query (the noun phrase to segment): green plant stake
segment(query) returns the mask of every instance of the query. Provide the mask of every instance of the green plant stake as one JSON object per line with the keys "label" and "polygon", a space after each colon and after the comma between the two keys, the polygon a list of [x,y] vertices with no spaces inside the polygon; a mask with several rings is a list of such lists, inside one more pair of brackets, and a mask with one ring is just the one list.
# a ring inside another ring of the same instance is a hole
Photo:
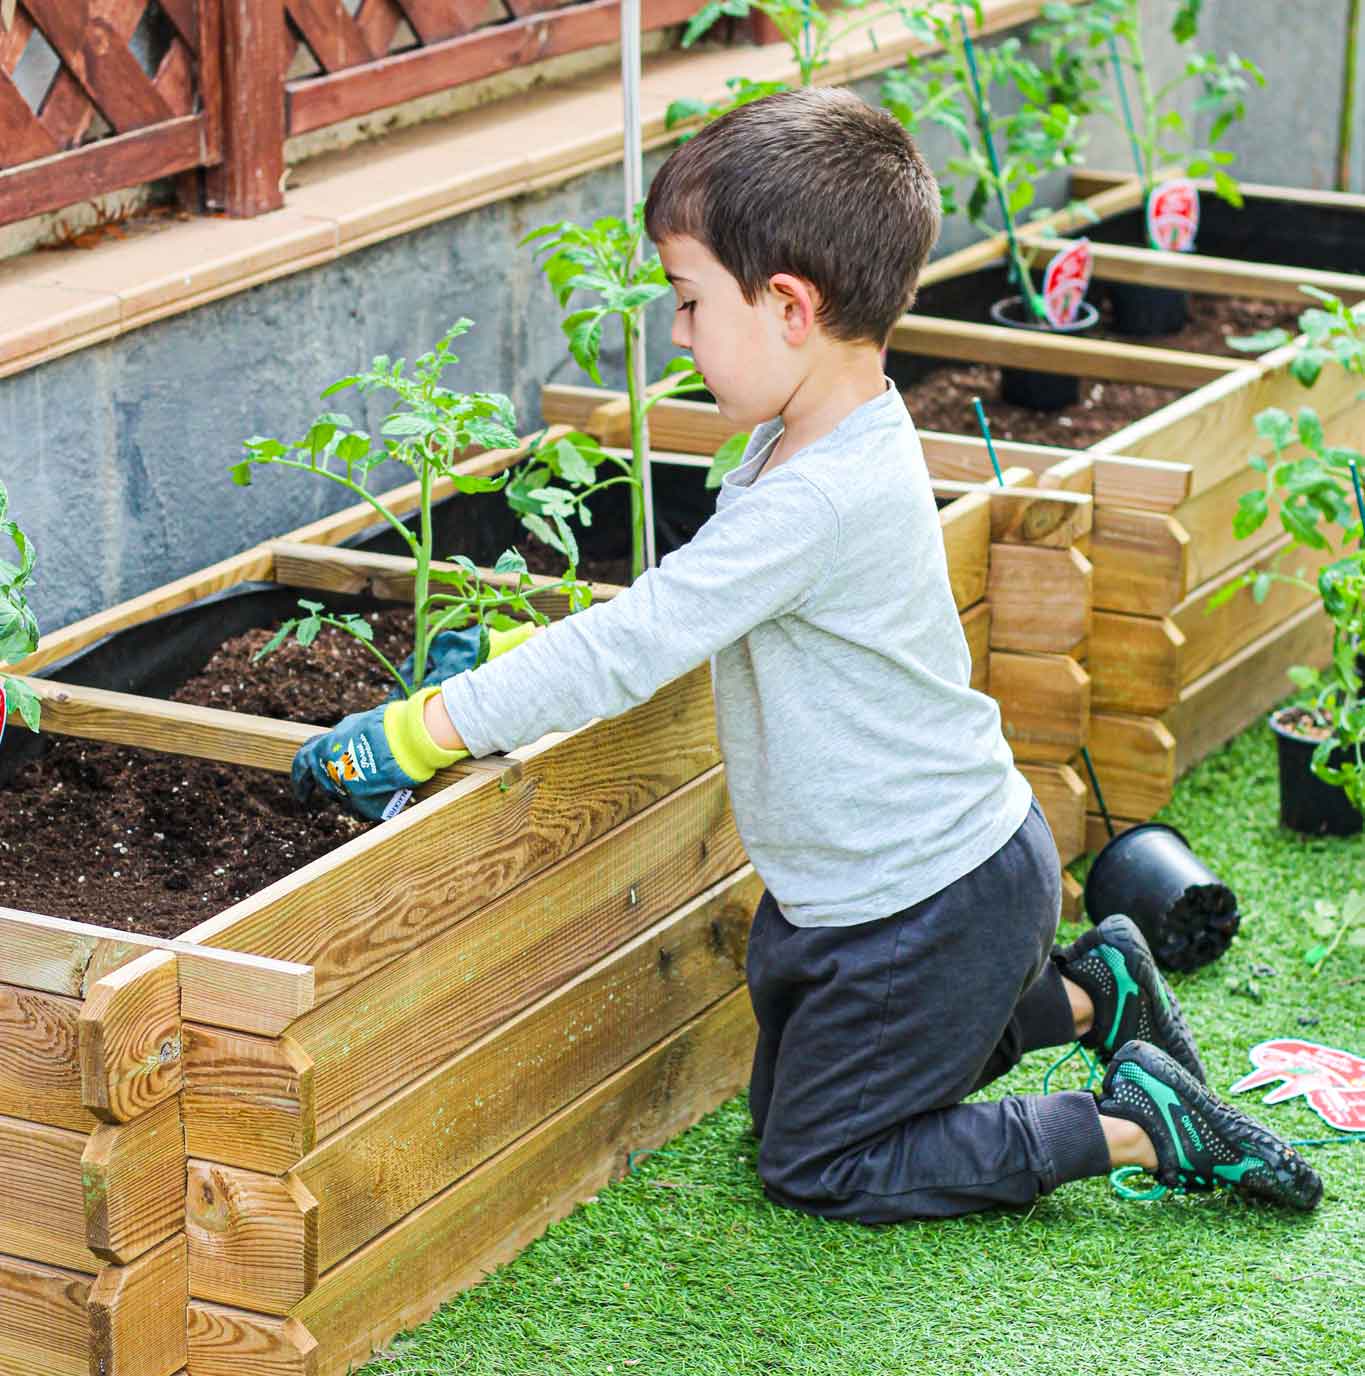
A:
{"label": "green plant stake", "polygon": [[[0,482],[0,533],[13,545],[18,562],[0,558],[0,666],[16,663],[36,650],[40,637],[38,623],[27,601],[27,589],[32,580],[35,555],[34,548],[21,528],[8,517],[9,498],[4,484]],[[0,703],[12,704],[29,730],[36,732],[40,730],[41,700],[23,680],[0,673],[0,683],[3,687]],[[4,716],[0,715],[0,730]]]}
{"label": "green plant stake", "polygon": [[[473,325],[463,317],[452,326],[433,351],[421,356],[408,376],[405,361],[376,357],[368,371],[340,379],[322,392],[323,400],[343,390],[391,393],[397,400],[383,422],[378,446],[345,415],[327,411],[316,418],[301,440],[289,443],[257,435],[243,442],[248,456],[230,467],[234,483],[251,486],[254,468],[272,466],[305,472],[334,483],[366,503],[403,541],[415,560],[413,678],[411,685],[373,644],[373,628],[362,616],[327,614],[320,603],[299,600],[306,615],[288,620],[257,654],[258,660],[273,652],[291,636],[307,647],[326,625],[353,636],[375,656],[408,697],[422,687],[432,640],[440,631],[477,624],[481,630],[478,663],[488,656],[488,629],[510,629],[517,624],[507,608],[542,625],[547,619],[527,600],[532,584],[524,559],[513,549],[502,554],[494,570],[510,581],[505,584],[485,583],[471,559],[454,555],[452,570],[433,569],[432,495],[435,483],[442,478],[463,494],[498,491],[508,475],[492,478],[461,474],[457,462],[472,444],[491,450],[516,446],[515,415],[508,397],[492,393],[457,393],[441,385],[444,373],[459,361],[450,344]],[[367,488],[371,473],[385,462],[397,462],[410,470],[420,485],[417,534]],[[591,593],[571,568],[554,587],[567,591],[572,610],[589,604]]]}
{"label": "green plant stake", "polygon": [[978,422],[983,434],[991,462],[998,482],[1001,487],[1005,486],[1003,474],[995,449],[989,423],[980,397],[973,397],[972,402]]}

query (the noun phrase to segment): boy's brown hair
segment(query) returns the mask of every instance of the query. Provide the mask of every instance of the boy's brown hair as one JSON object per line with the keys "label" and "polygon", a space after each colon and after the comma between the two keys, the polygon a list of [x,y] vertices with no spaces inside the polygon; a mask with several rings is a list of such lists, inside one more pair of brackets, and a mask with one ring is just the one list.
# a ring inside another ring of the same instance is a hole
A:
{"label": "boy's brown hair", "polygon": [[773,273],[789,272],[810,282],[820,296],[819,324],[836,339],[884,344],[897,318],[912,304],[918,277],[939,234],[942,204],[935,179],[907,132],[891,114],[871,107],[850,92],[834,88],[809,88],[779,93],[730,111],[672,153],[652,182],[645,208],[646,231],[655,242],[684,234],[701,242],[737,281],[746,300],[754,303]]}

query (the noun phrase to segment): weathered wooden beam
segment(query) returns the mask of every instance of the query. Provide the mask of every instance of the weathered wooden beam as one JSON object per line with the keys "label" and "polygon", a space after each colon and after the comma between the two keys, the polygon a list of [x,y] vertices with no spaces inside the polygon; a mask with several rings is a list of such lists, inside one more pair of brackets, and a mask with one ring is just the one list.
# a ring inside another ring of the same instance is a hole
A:
{"label": "weathered wooden beam", "polygon": [[205,948],[180,940],[173,941],[0,907],[0,949],[4,954],[4,973],[12,984],[83,999],[98,980],[150,951],[169,951],[176,954],[183,1016],[217,1026],[273,1035],[314,1005],[313,970],[303,965],[226,950]]}
{"label": "weathered wooden beam", "polygon": [[1093,680],[1093,708],[1120,714],[1159,716],[1180,698],[1184,636],[1169,618],[1149,618],[1120,613],[1095,611],[1090,650],[1090,667]]}
{"label": "weathered wooden beam", "polygon": [[938,514],[943,535],[950,583],[956,607],[960,611],[977,603],[985,596],[990,559],[991,504],[986,493],[976,492],[956,498]]}
{"label": "weathered wooden beam", "polygon": [[747,992],[738,988],[417,1209],[321,1277],[318,1286],[295,1308],[294,1315],[320,1341],[318,1376],[338,1376],[365,1360],[395,1332],[425,1320],[441,1301],[474,1283],[512,1257],[580,1201],[625,1172],[627,1152],[659,1146],[743,1086],[752,1060],[755,1031]]}
{"label": "weathered wooden beam", "polygon": [[1067,765],[1052,765],[1021,762],[1019,768],[1029,782],[1052,831],[1061,863],[1066,865],[1085,852],[1085,786],[1076,772]]}
{"label": "weathered wooden beam", "polygon": [[990,657],[990,692],[1000,705],[1003,731],[1017,759],[1030,762],[1064,764],[1088,743],[1091,706],[1091,677],[1073,657],[1057,654],[1038,655],[993,651]]}
{"label": "weathered wooden beam", "polygon": [[317,1002],[325,1001],[718,763],[709,675],[702,667],[664,687],[650,701],[611,721],[594,723],[566,736],[549,736],[508,756],[522,767],[519,777],[476,775],[457,783],[192,929],[186,942],[313,962]]}
{"label": "weathered wooden beam", "polygon": [[[1132,818],[1149,818],[1170,801],[1175,784],[1176,740],[1169,730],[1156,718],[1095,712],[1090,723],[1090,754],[1110,813]],[[1086,776],[1088,810],[1099,811],[1099,802]]]}
{"label": "weathered wooden beam", "polygon": [[[992,542],[1066,549],[1091,530],[1093,503],[1089,495],[1061,490],[1052,491],[1026,486],[1011,488],[994,487],[986,489],[991,511],[990,538]],[[981,481],[934,479],[933,488],[936,497],[953,499],[981,491]]]}
{"label": "weathered wooden beam", "polygon": [[1190,537],[1178,520],[1164,513],[1101,506],[1096,510],[1090,557],[1094,566],[1094,606],[1099,610],[1127,612],[1135,615],[1161,616],[1171,611],[1185,596],[1188,588]]}
{"label": "weathered wooden beam", "polygon": [[0,1256],[0,1301],[3,1305],[4,1322],[0,1324],[0,1376],[31,1376],[37,1372],[58,1376],[90,1376],[90,1329],[87,1306],[94,1275],[45,1265],[7,1256]]}
{"label": "weathered wooden beam", "polygon": [[1229,376],[1246,374],[1251,368],[1245,361],[1089,338],[906,314],[892,330],[888,346],[895,351],[941,359],[960,360],[1112,381],[1134,382],[1157,386],[1194,389]]}
{"label": "weathered wooden beam", "polygon": [[318,1342],[297,1319],[269,1316],[192,1299],[187,1310],[189,1359],[191,1376],[318,1376]]}
{"label": "weathered wooden beam", "polygon": [[987,594],[992,609],[991,650],[1039,653],[1071,653],[1091,635],[1093,567],[1076,548],[1046,548],[1027,545],[996,544],[992,548]]}
{"label": "weathered wooden beam", "polygon": [[93,1373],[135,1373],[139,1376],[170,1376],[185,1366],[187,1358],[185,1311],[188,1301],[186,1239],[180,1232],[127,1265],[103,1267],[89,1291],[90,1344],[89,1371]]}
{"label": "weathered wooden beam", "polygon": [[0,983],[0,1114],[89,1134],[98,1121],[82,1103],[78,1043],[78,1021],[81,1005],[78,999]]}

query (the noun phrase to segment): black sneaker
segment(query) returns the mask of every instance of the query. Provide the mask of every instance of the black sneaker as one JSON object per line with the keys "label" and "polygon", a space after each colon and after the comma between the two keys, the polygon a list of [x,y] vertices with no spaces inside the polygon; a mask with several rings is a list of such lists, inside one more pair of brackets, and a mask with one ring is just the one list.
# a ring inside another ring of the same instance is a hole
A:
{"label": "black sneaker", "polygon": [[1118,1049],[1105,1075],[1098,1112],[1137,1123],[1151,1139],[1158,1159],[1157,1180],[1165,1187],[1183,1192],[1207,1192],[1221,1186],[1230,1186],[1245,1195],[1309,1212],[1322,1198],[1322,1181],[1298,1151],[1274,1133],[1218,1099],[1169,1056],[1151,1044],[1135,1040]]}
{"label": "black sneaker", "polygon": [[1171,990],[1159,972],[1143,933],[1127,915],[1112,915],[1082,935],[1075,943],[1057,953],[1062,973],[1089,994],[1095,1009],[1094,1024],[1079,1040],[1107,1063],[1122,1044],[1136,1038],[1155,1044],[1179,1062],[1201,1085],[1207,1078],[1190,1029]]}

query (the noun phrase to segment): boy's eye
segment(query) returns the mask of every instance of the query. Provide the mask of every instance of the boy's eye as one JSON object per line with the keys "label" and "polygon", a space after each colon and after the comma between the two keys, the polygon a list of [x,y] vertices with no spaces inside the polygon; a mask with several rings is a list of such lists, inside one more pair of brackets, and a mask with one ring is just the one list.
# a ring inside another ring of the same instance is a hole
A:
{"label": "boy's eye", "polygon": [[678,312],[693,311],[697,302],[694,300],[680,302],[677,308]]}

